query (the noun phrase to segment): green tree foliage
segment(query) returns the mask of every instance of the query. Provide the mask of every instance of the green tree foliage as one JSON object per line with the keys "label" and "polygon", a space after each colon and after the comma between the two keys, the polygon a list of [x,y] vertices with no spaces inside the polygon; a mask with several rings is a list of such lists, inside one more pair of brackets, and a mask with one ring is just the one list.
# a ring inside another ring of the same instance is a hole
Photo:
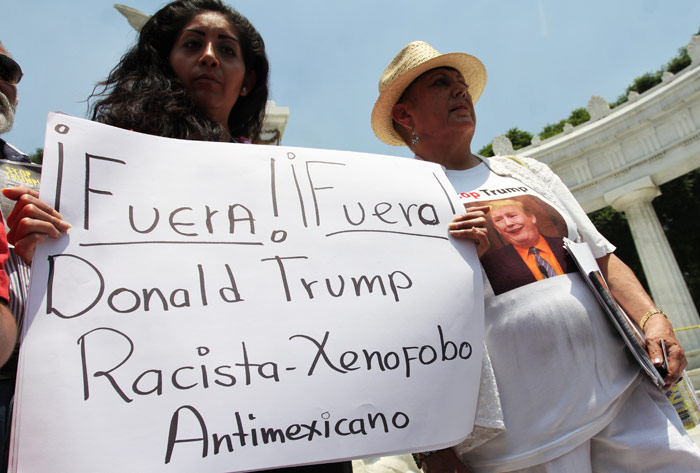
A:
{"label": "green tree foliage", "polygon": [[581,107],[576,109],[572,111],[567,121],[573,125],[573,126],[577,126],[590,120],[590,114],[586,108]]}
{"label": "green tree foliage", "polygon": [[652,88],[662,82],[662,77],[664,72],[669,72],[676,74],[691,64],[691,60],[686,47],[681,47],[678,51],[677,55],[673,58],[665,65],[655,72],[648,72],[635,79],[631,85],[627,87],[625,93],[619,96],[616,101],[611,104],[612,108],[627,102],[627,97],[630,91],[634,91],[641,94]]}
{"label": "green tree foliage", "polygon": [[671,73],[675,74],[679,72],[683,69],[691,65],[691,59],[687,52],[687,47],[683,47],[679,49],[678,55],[671,60],[667,65],[666,70]]}
{"label": "green tree foliage", "polygon": [[551,137],[561,133],[566,122],[566,120],[562,120],[554,124],[547,124],[542,130],[539,134],[540,138],[544,140]]}
{"label": "green tree foliage", "polygon": [[38,164],[42,164],[43,160],[43,148],[37,148],[35,152],[29,155],[31,159],[32,162]]}
{"label": "green tree foliage", "polygon": [[647,73],[635,79],[632,85],[627,88],[626,92],[635,91],[641,94],[646,91],[661,83],[663,71],[661,70],[654,73]]}
{"label": "green tree foliage", "polygon": [[[512,143],[514,150],[516,150],[530,145],[533,135],[526,131],[521,130],[516,127],[513,127],[507,131],[505,135]],[[478,154],[487,157],[495,156],[494,155],[492,143],[490,143],[478,150]]]}
{"label": "green tree foliage", "polygon": [[490,143],[482,147],[478,152],[478,154],[485,157],[490,157],[494,156],[493,148],[492,147],[492,143]]}
{"label": "green tree foliage", "polygon": [[529,146],[533,137],[531,133],[521,130],[516,127],[513,127],[506,132],[506,136],[508,137],[512,144],[515,150],[525,147]]}
{"label": "green tree foliage", "polygon": [[569,118],[562,120],[555,124],[549,124],[545,126],[539,135],[541,139],[545,139],[560,133],[562,132],[565,124],[570,123],[574,126],[584,123],[590,119],[590,115],[586,108],[581,107],[572,111]]}

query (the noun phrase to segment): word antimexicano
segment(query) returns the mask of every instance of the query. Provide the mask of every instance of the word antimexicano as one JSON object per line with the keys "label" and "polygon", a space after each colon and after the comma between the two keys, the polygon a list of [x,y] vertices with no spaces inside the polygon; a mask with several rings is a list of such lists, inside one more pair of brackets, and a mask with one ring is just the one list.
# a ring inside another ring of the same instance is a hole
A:
{"label": "word antimexicano", "polygon": [[[400,430],[406,428],[410,422],[408,415],[399,411],[389,415],[379,412],[366,414],[352,419],[344,418],[337,420],[330,420],[330,415],[327,411],[321,415],[322,420],[313,420],[307,424],[295,423],[285,427],[255,427],[244,424],[241,414],[237,410],[234,414],[236,426],[231,432],[226,434],[210,433],[204,418],[194,406],[186,405],[178,408],[171,418],[165,458],[166,465],[171,461],[176,446],[183,444],[201,444],[202,458],[206,458],[209,454],[232,453],[238,447],[253,447],[275,443],[284,443],[288,441],[327,439],[335,436],[368,435],[374,431],[387,434],[392,430]],[[193,421],[200,428],[201,437],[180,438],[179,428],[181,421],[186,423],[191,427]],[[256,420],[255,414],[248,414],[248,421]],[[181,416],[186,418],[181,420]]]}

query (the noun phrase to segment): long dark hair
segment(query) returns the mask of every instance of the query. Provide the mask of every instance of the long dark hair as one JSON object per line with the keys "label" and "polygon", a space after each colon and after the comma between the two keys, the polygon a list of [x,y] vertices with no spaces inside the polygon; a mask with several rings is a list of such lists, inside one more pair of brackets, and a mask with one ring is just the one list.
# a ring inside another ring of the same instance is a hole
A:
{"label": "long dark hair", "polygon": [[[249,21],[240,13],[219,0],[177,0],[168,4],[151,17],[141,30],[137,43],[127,52],[105,80],[97,84],[88,100],[97,100],[91,107],[92,119],[107,124],[144,133],[174,138],[214,141],[228,141],[233,137],[244,136],[255,142],[260,135],[268,93],[269,66],[262,37]],[[228,118],[229,131],[198,110],[181,80],[176,77],[170,64],[169,55],[179,33],[194,16],[209,11],[221,13],[229,20],[239,37],[247,74],[255,72],[255,84],[246,96],[239,96]]]}

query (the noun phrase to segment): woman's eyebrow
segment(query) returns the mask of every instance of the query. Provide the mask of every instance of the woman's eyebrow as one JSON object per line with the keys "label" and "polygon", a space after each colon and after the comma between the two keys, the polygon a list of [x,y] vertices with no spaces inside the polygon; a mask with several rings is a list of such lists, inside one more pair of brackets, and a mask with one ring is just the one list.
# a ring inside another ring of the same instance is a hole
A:
{"label": "woman's eyebrow", "polygon": [[218,37],[220,39],[228,39],[233,41],[239,43],[239,40],[236,38],[232,36],[225,34],[219,34]]}
{"label": "woman's eyebrow", "polygon": [[[235,37],[231,36],[227,34],[219,34],[218,37],[220,39],[228,39],[236,42],[239,43],[239,40]],[[183,31],[190,32],[197,34],[201,36],[205,36],[205,32],[201,30],[193,29],[187,29]]]}
{"label": "woman's eyebrow", "polygon": [[460,80],[464,80],[463,76],[457,70],[450,68],[445,67],[443,68],[438,68],[429,72],[429,73],[426,77],[433,79],[431,78],[433,78],[437,75],[444,77],[449,77],[451,72],[455,72]]}
{"label": "woman's eyebrow", "polygon": [[445,71],[437,70],[435,70],[426,75],[427,80],[429,81],[434,79],[438,77],[445,77],[446,75]]}

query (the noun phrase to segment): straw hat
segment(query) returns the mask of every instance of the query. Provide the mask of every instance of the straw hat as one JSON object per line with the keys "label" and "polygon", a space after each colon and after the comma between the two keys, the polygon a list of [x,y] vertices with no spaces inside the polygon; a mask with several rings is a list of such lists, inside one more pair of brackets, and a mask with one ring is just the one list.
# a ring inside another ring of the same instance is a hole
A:
{"label": "straw hat", "polygon": [[386,68],[379,80],[379,96],[373,108],[371,119],[371,126],[376,136],[382,141],[388,144],[403,147],[405,143],[394,129],[391,111],[406,88],[419,76],[429,70],[440,67],[452,67],[461,73],[469,87],[469,91],[473,102],[476,103],[484,88],[487,76],[485,68],[479,59],[466,53],[453,53],[441,54],[426,42],[416,41],[409,44],[402,49]]}

